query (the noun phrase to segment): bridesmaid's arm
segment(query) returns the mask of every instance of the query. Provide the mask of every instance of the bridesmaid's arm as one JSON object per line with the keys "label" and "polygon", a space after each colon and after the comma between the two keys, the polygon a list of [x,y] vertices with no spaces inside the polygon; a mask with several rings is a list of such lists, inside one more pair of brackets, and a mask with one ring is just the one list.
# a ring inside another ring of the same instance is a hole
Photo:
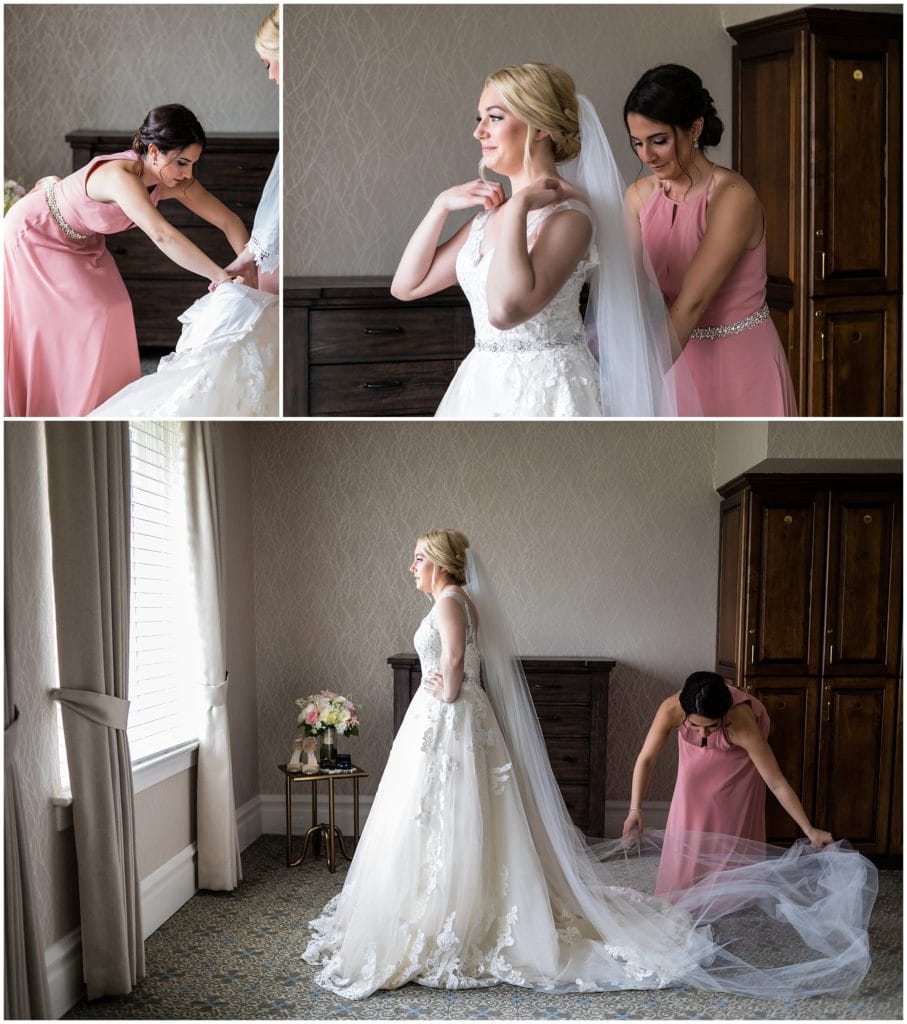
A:
{"label": "bridesmaid's arm", "polygon": [[670,318],[682,347],[688,342],[691,333],[698,324],[704,311],[740,258],[756,232],[760,234],[763,216],[761,204],[752,188],[740,178],[717,187],[709,205],[707,230],[685,274],[679,295],[669,310]]}
{"label": "bridesmaid's arm", "polygon": [[458,697],[464,677],[467,623],[465,610],[455,598],[447,598],[438,602],[435,614],[441,641],[440,676],[442,682],[435,696],[446,703],[453,703]]}
{"label": "bridesmaid's arm", "polygon": [[635,827],[641,836],[644,830],[642,804],[654,769],[660,755],[672,731],[680,725],[683,719],[683,714],[679,704],[679,694],[675,694],[668,698],[659,706],[636,761],[633,772],[630,805],[623,827],[623,837],[628,837]]}
{"label": "bridesmaid's arm", "polygon": [[202,184],[195,179],[185,185],[162,189],[162,198],[175,199],[198,216],[222,231],[237,256],[241,255],[249,240],[249,233],[242,220],[223,203],[201,185]]}
{"label": "bridesmaid's arm", "polygon": [[788,814],[801,829],[815,848],[821,848],[834,841],[831,834],[812,825],[798,797],[786,779],[750,708],[744,705],[738,705],[728,715],[729,738],[733,744],[745,750],[768,788]]}
{"label": "bridesmaid's arm", "polygon": [[117,167],[114,161],[96,169],[90,179],[92,198],[102,202],[114,202],[139,229],[143,231],[166,256],[178,265],[191,272],[208,279],[215,285],[229,280],[230,275],[207,256],[193,243],[166,220],[154,206],[145,187],[135,173],[124,167]]}
{"label": "bridesmaid's arm", "polygon": [[592,238],[592,224],[584,213],[574,210],[565,210],[552,214],[542,227],[538,238],[530,253],[527,243],[527,217],[531,211],[568,198],[577,192],[558,179],[541,179],[515,194],[499,212],[500,225],[487,280],[488,319],[496,329],[509,329],[524,323],[547,306],[558,293],[589,248]]}

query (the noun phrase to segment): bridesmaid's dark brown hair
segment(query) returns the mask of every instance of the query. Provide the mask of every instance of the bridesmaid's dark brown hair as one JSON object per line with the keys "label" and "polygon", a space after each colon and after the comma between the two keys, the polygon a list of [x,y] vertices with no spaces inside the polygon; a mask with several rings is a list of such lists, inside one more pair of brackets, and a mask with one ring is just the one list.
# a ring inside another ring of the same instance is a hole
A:
{"label": "bridesmaid's dark brown hair", "polygon": [[205,132],[194,114],[182,104],[169,104],[153,108],[147,114],[142,125],[132,139],[132,149],[142,155],[146,154],[150,145],[156,145],[161,152],[168,152],[182,149],[190,145],[197,144],[204,148],[206,144]]}

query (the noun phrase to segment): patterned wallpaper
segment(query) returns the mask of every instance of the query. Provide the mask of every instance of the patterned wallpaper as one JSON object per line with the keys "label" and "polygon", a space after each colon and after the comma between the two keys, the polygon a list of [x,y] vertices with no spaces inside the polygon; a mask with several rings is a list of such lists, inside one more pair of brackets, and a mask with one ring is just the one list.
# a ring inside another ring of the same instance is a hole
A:
{"label": "patterned wallpaper", "polygon": [[901,459],[903,448],[903,426],[901,421],[861,421],[847,423],[811,420],[804,422],[768,422],[767,458],[800,458]]}
{"label": "patterned wallpaper", "polygon": [[[534,60],[563,65],[598,108],[625,178],[635,178],[639,165],[629,148],[622,120],[622,106],[630,88],[646,68],[667,60],[685,63],[702,73],[724,119],[730,124],[732,38],[723,30],[720,5],[428,5],[286,5],[284,9],[285,91],[284,125],[286,274],[392,274],[406,242],[432,200],[443,188],[476,177],[479,153],[472,137],[476,104],[486,75],[505,64]],[[713,151],[720,162],[730,160],[730,131],[724,143]]]}
{"label": "patterned wallpaper", "polygon": [[5,176],[21,178],[30,185],[41,175],[69,173],[72,155],[64,136],[77,128],[136,129],[151,106],[179,101],[193,110],[207,131],[277,131],[279,123],[277,93],[254,49],[255,32],[271,4],[121,4],[48,4],[4,5],[5,93]]}
{"label": "patterned wallpaper", "polygon": [[[407,572],[416,536],[435,525],[456,526],[466,532],[494,575],[521,653],[613,656],[617,662],[610,699],[608,796],[627,797],[633,761],[657,704],[693,670],[713,662],[718,499],[711,485],[715,427],[712,423],[494,424],[309,423],[252,425],[255,588],[260,792],[279,793],[281,780],[273,766],[286,758],[294,730],[294,699],[330,685],[352,695],[361,706],[362,734],[342,742],[372,774],[363,791],[373,793],[392,740],[392,677],[386,657],[413,650],[412,634],[427,609],[427,599],[415,591]],[[671,791],[674,752],[666,752],[650,795],[666,800]]]}

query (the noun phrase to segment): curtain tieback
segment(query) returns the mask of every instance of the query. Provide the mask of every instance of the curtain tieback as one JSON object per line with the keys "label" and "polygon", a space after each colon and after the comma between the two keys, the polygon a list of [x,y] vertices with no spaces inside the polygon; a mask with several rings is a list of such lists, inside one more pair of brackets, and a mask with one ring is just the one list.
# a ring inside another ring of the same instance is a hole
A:
{"label": "curtain tieback", "polygon": [[211,708],[216,707],[225,706],[227,702],[227,687],[229,676],[227,672],[223,681],[215,684],[202,684],[203,699],[205,706]]}
{"label": "curtain tieback", "polygon": [[129,701],[110,695],[87,690],[72,688],[58,688],[49,690],[52,699],[59,701],[64,707],[102,726],[123,731],[127,728]]}

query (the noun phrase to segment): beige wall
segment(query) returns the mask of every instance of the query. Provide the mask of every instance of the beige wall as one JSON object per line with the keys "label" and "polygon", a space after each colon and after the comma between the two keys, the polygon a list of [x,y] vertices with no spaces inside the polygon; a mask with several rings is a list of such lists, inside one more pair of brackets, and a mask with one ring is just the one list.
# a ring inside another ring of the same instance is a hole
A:
{"label": "beige wall", "polygon": [[254,49],[255,32],[271,4],[121,4],[46,4],[4,5],[5,97],[5,176],[23,179],[29,185],[42,175],[70,173],[73,157],[64,136],[77,128],[136,130],[150,107],[178,101],[192,109],[208,132],[276,131],[278,127],[278,97]]}

